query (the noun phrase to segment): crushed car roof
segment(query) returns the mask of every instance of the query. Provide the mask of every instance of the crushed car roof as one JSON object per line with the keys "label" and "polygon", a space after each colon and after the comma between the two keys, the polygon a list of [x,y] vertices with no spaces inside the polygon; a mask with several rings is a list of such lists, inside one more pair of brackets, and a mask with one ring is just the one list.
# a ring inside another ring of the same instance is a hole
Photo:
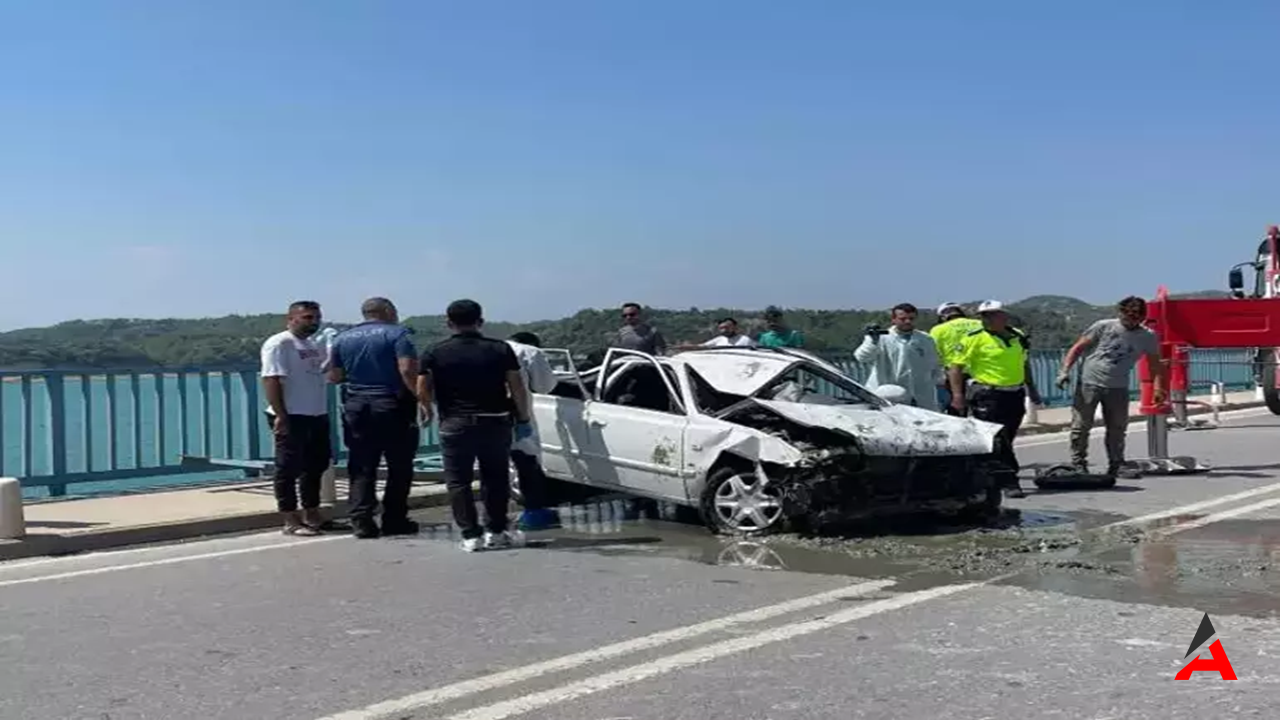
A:
{"label": "crushed car roof", "polygon": [[741,348],[728,348],[709,350],[696,350],[683,352],[674,357],[693,369],[718,391],[735,395],[750,396],[764,387],[802,358],[792,354]]}

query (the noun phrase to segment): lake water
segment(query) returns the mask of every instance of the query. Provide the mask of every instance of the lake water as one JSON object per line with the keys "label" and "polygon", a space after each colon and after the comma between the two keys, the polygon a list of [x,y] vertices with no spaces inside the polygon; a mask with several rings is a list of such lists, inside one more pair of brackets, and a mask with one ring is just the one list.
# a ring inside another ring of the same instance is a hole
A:
{"label": "lake water", "polygon": [[[182,455],[249,458],[249,426],[243,377],[238,374],[139,375],[91,376],[50,375],[50,383],[61,383],[65,416],[65,473],[79,473],[117,469],[157,468],[157,476],[70,485],[68,494],[114,494],[170,485],[196,484],[245,476],[238,470],[176,475],[163,472],[162,465],[176,465]],[[27,384],[8,376],[0,385],[0,472],[4,476],[47,476],[55,470],[51,387],[37,376]],[[48,495],[44,487],[27,487],[23,493],[34,499]],[[259,448],[269,448],[269,434],[259,427]],[[163,419],[161,415],[161,386],[163,390]]]}

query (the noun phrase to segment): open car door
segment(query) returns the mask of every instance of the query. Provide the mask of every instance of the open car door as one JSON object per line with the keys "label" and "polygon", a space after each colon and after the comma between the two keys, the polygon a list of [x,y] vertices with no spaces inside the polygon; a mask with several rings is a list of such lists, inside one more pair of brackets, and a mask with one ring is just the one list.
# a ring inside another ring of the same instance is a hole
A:
{"label": "open car door", "polygon": [[565,349],[542,349],[558,381],[550,393],[535,393],[532,397],[532,413],[538,438],[542,451],[542,465],[548,475],[561,478],[571,478],[586,484],[588,477],[586,449],[590,439],[586,422],[586,407],[591,401],[591,390],[578,371],[569,351]]}
{"label": "open car door", "polygon": [[611,485],[643,496],[684,500],[685,492],[681,472],[688,415],[678,390],[679,385],[673,370],[650,355],[636,351],[616,348],[609,350],[596,378],[593,400],[585,412],[589,437],[588,469],[594,484]]}

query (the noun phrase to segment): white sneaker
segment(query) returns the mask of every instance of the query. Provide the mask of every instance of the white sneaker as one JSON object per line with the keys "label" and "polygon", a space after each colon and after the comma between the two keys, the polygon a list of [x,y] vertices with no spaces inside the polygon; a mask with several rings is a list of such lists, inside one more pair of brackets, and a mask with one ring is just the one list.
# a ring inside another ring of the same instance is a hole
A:
{"label": "white sneaker", "polygon": [[481,538],[467,538],[462,540],[460,547],[465,552],[475,552],[480,549],[481,542]]}
{"label": "white sneaker", "polygon": [[484,545],[485,549],[503,549],[517,546],[517,539],[509,530],[499,533],[486,532],[484,536]]}

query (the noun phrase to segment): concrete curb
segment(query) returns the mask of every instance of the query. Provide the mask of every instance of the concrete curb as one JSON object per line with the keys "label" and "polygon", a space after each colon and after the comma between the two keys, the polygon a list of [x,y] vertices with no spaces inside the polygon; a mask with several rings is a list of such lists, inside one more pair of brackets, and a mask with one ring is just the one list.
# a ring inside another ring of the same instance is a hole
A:
{"label": "concrete curb", "polygon": [[[1024,436],[1048,434],[1070,430],[1070,421],[1031,425],[1022,426],[1019,436]],[[1265,407],[1265,403],[1261,401],[1246,401],[1248,402],[1223,404],[1218,407],[1219,413],[1254,408]],[[1210,409],[1202,406],[1190,406],[1188,410],[1188,416],[1202,415],[1211,413]],[[1145,422],[1145,416],[1135,414],[1130,416],[1130,424]]]}
{"label": "concrete curb", "polygon": [[[20,540],[0,541],[0,562],[42,556],[62,556],[139,545],[194,540],[201,537],[243,533],[279,527],[279,514],[273,510],[149,525],[137,525],[82,532],[66,535],[32,535]],[[442,491],[410,496],[409,505],[411,510],[447,505],[447,494]],[[345,517],[345,512],[325,507],[325,517]]]}

